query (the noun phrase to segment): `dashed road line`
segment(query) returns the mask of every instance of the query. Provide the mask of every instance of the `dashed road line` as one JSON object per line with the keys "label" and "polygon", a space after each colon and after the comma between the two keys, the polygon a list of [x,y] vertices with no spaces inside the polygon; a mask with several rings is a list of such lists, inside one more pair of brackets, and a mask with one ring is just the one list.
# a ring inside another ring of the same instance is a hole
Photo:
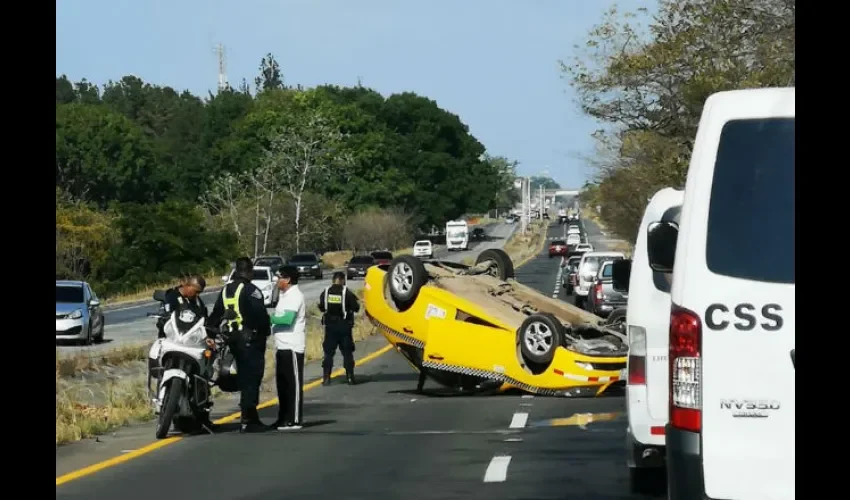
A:
{"label": "dashed road line", "polygon": [[511,456],[507,455],[497,455],[492,458],[485,472],[483,482],[487,483],[494,482],[503,482],[506,480],[508,467],[511,461]]}
{"label": "dashed road line", "polygon": [[563,267],[559,266],[557,272],[555,281],[555,285],[553,293],[552,298],[558,298],[561,290],[561,280],[563,271]]}
{"label": "dashed road line", "polygon": [[518,412],[513,414],[513,416],[509,428],[513,429],[524,428],[528,420],[529,414],[525,412]]}
{"label": "dashed road line", "polygon": [[525,394],[520,397],[523,399],[530,399],[534,398],[534,395],[530,394]]}

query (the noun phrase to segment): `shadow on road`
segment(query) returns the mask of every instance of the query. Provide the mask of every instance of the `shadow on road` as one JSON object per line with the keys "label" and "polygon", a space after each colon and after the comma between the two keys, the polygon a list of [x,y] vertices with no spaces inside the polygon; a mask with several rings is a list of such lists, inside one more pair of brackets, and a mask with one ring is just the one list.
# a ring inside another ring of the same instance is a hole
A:
{"label": "shadow on road", "polygon": [[415,386],[415,383],[418,379],[418,373],[377,373],[379,374],[365,375],[359,375],[355,374],[356,384],[354,385],[360,385],[375,382],[412,382]]}
{"label": "shadow on road", "polygon": [[[87,347],[91,347],[91,345],[87,346],[79,344],[75,341],[67,340],[56,340],[56,347],[79,347],[83,348]],[[107,344],[114,341],[114,339],[108,339],[104,338],[103,340],[94,340],[92,345],[98,345]]]}

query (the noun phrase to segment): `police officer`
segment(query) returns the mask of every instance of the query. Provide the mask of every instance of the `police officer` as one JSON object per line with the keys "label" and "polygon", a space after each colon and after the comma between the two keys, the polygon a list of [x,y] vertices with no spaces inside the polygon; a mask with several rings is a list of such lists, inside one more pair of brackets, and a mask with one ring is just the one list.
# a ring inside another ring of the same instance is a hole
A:
{"label": "police officer", "polygon": [[348,385],[354,385],[354,360],[353,356],[354,348],[353,331],[354,313],[359,312],[360,306],[356,297],[345,285],[345,274],[341,272],[334,272],[332,280],[332,285],[324,290],[319,297],[319,309],[323,313],[322,322],[325,328],[325,337],[323,343],[324,356],[322,364],[323,370],[323,385],[329,385],[333,364],[333,360],[337,347],[341,351]]}
{"label": "police officer", "polygon": [[206,286],[206,282],[203,276],[195,274],[186,276],[181,279],[178,286],[170,289],[165,292],[165,302],[162,306],[161,312],[164,313],[157,322],[158,334],[158,338],[165,338],[164,327],[170,317],[172,312],[187,309],[204,318],[207,318],[207,308],[200,296]]}
{"label": "police officer", "polygon": [[[233,310],[236,318],[227,320],[231,333],[231,346],[237,366],[237,375],[240,392],[241,424],[241,432],[253,432],[265,430],[257,410],[260,388],[264,372],[266,340],[270,333],[270,319],[264,304],[262,291],[250,282],[253,276],[253,261],[248,257],[241,257],[236,260],[233,280],[224,287],[214,306],[209,318],[209,325],[221,325],[227,310]],[[210,342],[215,336],[215,332],[209,332]]]}

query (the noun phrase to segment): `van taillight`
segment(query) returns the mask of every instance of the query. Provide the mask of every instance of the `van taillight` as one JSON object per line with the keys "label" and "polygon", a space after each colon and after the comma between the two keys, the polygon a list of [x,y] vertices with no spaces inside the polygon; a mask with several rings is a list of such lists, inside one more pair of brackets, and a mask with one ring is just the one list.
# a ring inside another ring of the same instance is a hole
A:
{"label": "van taillight", "polygon": [[646,385],[646,332],[643,327],[635,326],[629,326],[628,331],[629,347],[627,385]]}
{"label": "van taillight", "polygon": [[595,294],[596,300],[600,300],[599,301],[603,300],[603,286],[601,282],[597,282],[595,285]]}
{"label": "van taillight", "polygon": [[672,427],[693,432],[701,432],[701,352],[701,320],[694,312],[678,306],[672,305],[669,335],[670,388],[669,407],[670,423]]}

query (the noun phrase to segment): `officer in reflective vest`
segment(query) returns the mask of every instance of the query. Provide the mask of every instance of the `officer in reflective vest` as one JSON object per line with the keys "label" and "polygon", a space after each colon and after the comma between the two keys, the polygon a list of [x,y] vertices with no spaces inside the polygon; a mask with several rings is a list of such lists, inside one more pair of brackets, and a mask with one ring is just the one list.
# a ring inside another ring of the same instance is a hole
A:
{"label": "officer in reflective vest", "polygon": [[[231,348],[236,362],[237,376],[240,392],[240,400],[242,432],[262,431],[266,428],[261,421],[257,410],[260,388],[264,372],[266,340],[270,333],[270,319],[264,304],[262,291],[250,282],[253,277],[253,261],[247,257],[241,257],[235,261],[235,269],[232,281],[224,286],[209,317],[209,324],[213,326],[221,325],[225,320],[230,328],[230,336]],[[226,310],[232,310],[235,314],[233,319],[224,319]],[[211,338],[215,338],[215,332],[208,332]]]}
{"label": "officer in reflective vest", "polygon": [[353,330],[354,314],[360,310],[360,306],[356,297],[345,285],[345,274],[337,271],[333,276],[333,284],[324,290],[319,297],[319,308],[323,315],[322,320],[325,330],[323,345],[324,356],[322,364],[323,370],[323,385],[329,386],[335,352],[338,347],[343,356],[343,365],[346,372],[346,380],[349,385],[355,385],[354,372],[354,349]]}

